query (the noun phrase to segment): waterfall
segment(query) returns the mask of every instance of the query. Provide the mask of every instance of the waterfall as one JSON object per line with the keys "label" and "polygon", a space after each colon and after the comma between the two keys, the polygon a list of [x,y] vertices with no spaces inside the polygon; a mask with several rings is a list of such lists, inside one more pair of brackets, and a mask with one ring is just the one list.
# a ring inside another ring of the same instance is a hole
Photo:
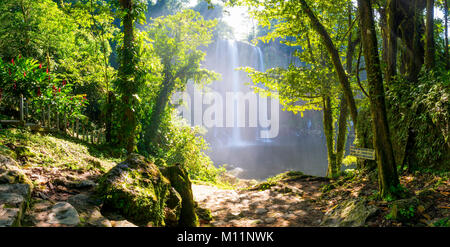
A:
{"label": "waterfall", "polygon": [[256,50],[258,54],[259,62],[259,69],[261,72],[265,72],[265,67],[263,55],[261,50],[259,46],[258,48],[256,45]]}
{"label": "waterfall", "polygon": [[[242,67],[251,67],[262,72],[274,66],[285,66],[281,61],[270,61],[270,67],[266,57],[277,58],[284,56],[283,52],[272,54],[265,54],[263,49],[245,42],[226,40],[217,40],[216,44],[208,49],[204,66],[209,69],[221,74],[221,79],[208,85],[205,94],[195,92],[195,88],[191,86],[186,104],[194,116],[200,115],[199,119],[207,130],[205,137],[211,148],[207,153],[216,165],[228,164],[230,168],[240,167],[242,171],[239,177],[263,179],[288,170],[298,170],[313,175],[325,175],[327,170],[327,160],[325,139],[313,132],[318,130],[313,126],[320,126],[321,118],[321,112],[314,112],[306,113],[304,119],[289,112],[281,111],[278,100],[268,97],[263,97],[253,92],[252,85],[246,73],[235,69]],[[193,121],[189,120],[191,124],[196,125],[195,117]],[[240,98],[240,103],[234,97]]]}
{"label": "waterfall", "polygon": [[[239,58],[238,49],[236,41],[232,40],[228,40],[228,46],[230,50],[229,52],[230,56],[230,67],[231,71],[230,72],[232,76],[232,88],[234,95],[237,95],[240,91],[239,71],[235,70],[239,67]],[[234,126],[232,130],[232,138],[231,145],[238,145],[242,142],[241,135],[240,127],[238,125],[240,116],[238,107],[239,107],[238,103],[238,99],[236,97],[234,105]]]}

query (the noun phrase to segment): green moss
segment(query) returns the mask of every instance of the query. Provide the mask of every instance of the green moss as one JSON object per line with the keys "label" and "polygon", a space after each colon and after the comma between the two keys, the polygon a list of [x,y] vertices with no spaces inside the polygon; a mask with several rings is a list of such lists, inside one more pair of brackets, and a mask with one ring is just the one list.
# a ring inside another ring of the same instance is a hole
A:
{"label": "green moss", "polygon": [[[27,164],[51,167],[66,167],[72,170],[81,171],[97,171],[104,172],[113,167],[116,163],[122,161],[121,157],[112,157],[112,149],[104,146],[86,144],[76,139],[58,134],[37,134],[21,129],[0,129],[0,153],[15,159],[23,157],[27,157]],[[18,148],[17,150],[12,150],[5,144],[12,144]]]}
{"label": "green moss", "polygon": [[207,221],[211,221],[213,218],[211,212],[211,210],[205,208],[197,207],[196,209],[196,213],[200,219]]}
{"label": "green moss", "polygon": [[257,190],[261,191],[269,189],[274,186],[276,186],[279,182],[283,181],[294,180],[302,178],[307,177],[307,175],[304,175],[302,172],[298,171],[289,171],[287,172],[281,173],[275,176],[269,178],[264,182],[262,182],[256,185],[246,188],[249,190]]}
{"label": "green moss", "polygon": [[171,166],[162,168],[161,171],[170,181],[171,185],[181,196],[182,200],[182,204],[180,216],[178,226],[188,227],[199,226],[198,218],[195,212],[195,203],[193,197],[191,181],[190,180],[186,170],[180,165]]}
{"label": "green moss", "polygon": [[25,146],[19,146],[15,148],[15,151],[18,158],[25,158],[34,157],[36,156],[35,153],[32,152],[29,147]]}
{"label": "green moss", "polygon": [[131,221],[139,225],[147,225],[150,221],[155,226],[165,226],[164,215],[165,202],[169,193],[170,183],[159,171],[157,167],[153,164],[148,162],[141,156],[133,154],[125,161],[113,168],[100,179],[98,191],[103,198],[104,202],[103,209],[117,211]]}
{"label": "green moss", "polygon": [[284,180],[293,180],[305,177],[305,176],[302,172],[298,171],[289,171],[277,175],[273,177],[268,178],[267,181],[270,182],[276,182]]}
{"label": "green moss", "polygon": [[433,224],[436,227],[450,227],[450,221],[449,217],[444,217],[446,218],[443,218],[437,221]]}
{"label": "green moss", "polygon": [[413,198],[394,201],[390,207],[391,208],[388,215],[386,215],[386,219],[390,219],[403,222],[406,222],[410,220],[416,216],[416,210],[418,206],[419,201],[417,198],[413,197]]}

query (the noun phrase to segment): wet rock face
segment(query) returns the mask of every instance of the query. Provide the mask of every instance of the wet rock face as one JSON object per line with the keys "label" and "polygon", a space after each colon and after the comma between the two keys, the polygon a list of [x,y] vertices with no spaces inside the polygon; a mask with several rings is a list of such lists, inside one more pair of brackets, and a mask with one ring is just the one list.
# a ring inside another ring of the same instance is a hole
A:
{"label": "wet rock face", "polygon": [[164,209],[165,203],[169,196],[170,182],[164,177],[156,166],[148,161],[142,156],[135,154],[131,154],[125,161],[120,163],[103,176],[100,180],[98,190],[99,194],[103,196],[103,205],[102,210],[109,211],[114,211],[122,215],[127,219],[139,225],[147,225],[150,221],[155,226],[160,226],[165,225],[164,216],[165,216]]}
{"label": "wet rock face", "polygon": [[350,199],[345,201],[329,212],[328,211],[322,221],[321,226],[349,227],[360,227],[365,225],[367,219],[371,216],[377,211],[377,207],[372,205],[368,205],[368,201],[364,199],[359,200],[357,199]]}

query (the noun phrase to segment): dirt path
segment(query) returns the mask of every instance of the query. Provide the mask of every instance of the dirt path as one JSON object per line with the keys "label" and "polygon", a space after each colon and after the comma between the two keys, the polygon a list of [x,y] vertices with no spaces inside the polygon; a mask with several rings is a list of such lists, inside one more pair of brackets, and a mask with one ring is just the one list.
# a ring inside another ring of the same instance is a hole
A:
{"label": "dirt path", "polygon": [[[194,198],[198,202],[200,207],[210,209],[213,217],[210,225],[219,227],[228,226],[244,227],[255,226],[318,226],[323,216],[324,207],[320,205],[317,201],[321,194],[319,188],[325,182],[312,179],[303,179],[300,181],[292,181],[277,184],[269,189],[260,191],[256,190],[225,190],[210,186],[202,185],[193,185]],[[208,225],[205,221],[202,225]]]}

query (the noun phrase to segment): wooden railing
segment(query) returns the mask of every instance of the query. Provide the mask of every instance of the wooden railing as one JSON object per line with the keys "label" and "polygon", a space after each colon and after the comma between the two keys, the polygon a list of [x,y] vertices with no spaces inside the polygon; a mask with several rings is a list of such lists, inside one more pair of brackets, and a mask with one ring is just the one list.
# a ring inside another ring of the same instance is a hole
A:
{"label": "wooden railing", "polygon": [[62,117],[57,111],[52,111],[51,104],[45,109],[41,109],[41,116],[34,119],[38,119],[38,123],[28,122],[29,116],[29,109],[28,104],[24,105],[24,98],[20,96],[19,103],[19,119],[4,120],[0,120],[0,124],[8,126],[19,126],[29,128],[34,131],[64,133],[72,137],[94,144],[101,144],[106,142],[105,132],[104,129],[96,127],[96,126],[87,120],[82,121],[80,118],[68,117],[65,113]]}

